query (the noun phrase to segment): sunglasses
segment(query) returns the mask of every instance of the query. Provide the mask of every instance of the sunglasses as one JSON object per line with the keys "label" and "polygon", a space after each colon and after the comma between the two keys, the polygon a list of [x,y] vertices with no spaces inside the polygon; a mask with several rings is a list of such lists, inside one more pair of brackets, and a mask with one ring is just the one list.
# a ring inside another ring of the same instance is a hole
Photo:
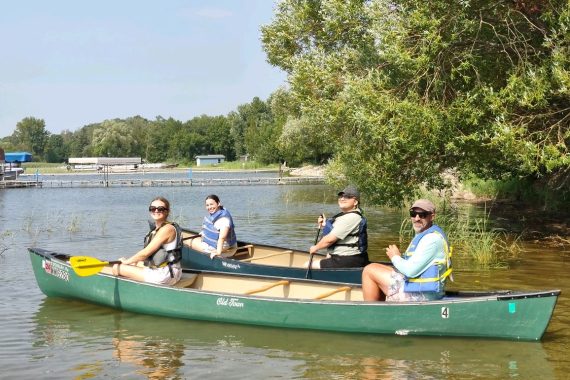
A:
{"label": "sunglasses", "polygon": [[431,213],[426,211],[419,212],[412,210],[410,210],[409,213],[410,217],[414,218],[417,216],[418,216],[422,219],[426,218],[427,216],[431,215]]}
{"label": "sunglasses", "polygon": [[155,207],[157,206],[149,206],[149,212],[158,212],[162,213],[169,210],[168,209],[168,208],[161,206]]}

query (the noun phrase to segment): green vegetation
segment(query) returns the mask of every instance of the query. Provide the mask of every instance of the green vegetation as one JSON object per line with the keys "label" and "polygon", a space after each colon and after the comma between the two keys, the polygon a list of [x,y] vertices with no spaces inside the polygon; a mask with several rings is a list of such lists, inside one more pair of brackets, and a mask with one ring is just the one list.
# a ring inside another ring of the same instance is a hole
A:
{"label": "green vegetation", "polygon": [[489,227],[489,214],[478,217],[471,215],[464,215],[460,217],[456,215],[446,215],[442,218],[438,218],[438,223],[441,223],[448,235],[453,247],[453,255],[471,260],[482,267],[494,267],[505,266],[508,259],[515,257],[520,253],[520,247],[518,243],[520,237],[513,238],[503,231],[495,230]]}
{"label": "green vegetation", "polygon": [[23,163],[22,166],[25,170],[25,174],[35,174],[37,170],[38,174],[48,174],[67,173],[68,171],[65,164],[57,163],[35,162],[28,163]]}
{"label": "green vegetation", "polygon": [[192,162],[198,154],[223,154],[231,162],[246,154],[261,165],[286,161],[290,167],[304,163],[327,164],[330,183],[338,186],[349,182],[357,185],[372,203],[400,207],[424,189],[441,190],[450,187],[441,174],[453,169],[461,180],[473,180],[473,186],[497,196],[505,195],[538,200],[544,207],[569,208],[570,191],[570,6],[567,0],[539,1],[510,1],[472,0],[453,2],[409,0],[390,1],[384,0],[283,0],[278,3],[272,22],[262,28],[262,42],[269,62],[288,73],[288,87],[278,89],[265,101],[256,98],[224,116],[200,116],[184,122],[160,117],[152,121],[139,117],[108,120],[56,135],[46,133],[44,121],[29,116],[18,123],[13,134],[0,141],[5,150],[28,150],[39,160],[62,163],[67,157],[104,156],[139,156],[148,162]]}
{"label": "green vegetation", "polygon": [[[489,225],[490,215],[486,211],[483,215],[461,214],[454,208],[447,207],[440,201],[431,199],[437,206],[436,223],[444,229],[452,246],[452,257],[464,259],[480,267],[491,268],[506,266],[508,261],[519,254],[521,249],[519,244],[520,236],[512,236],[500,230],[494,229]],[[407,214],[403,216],[400,231],[400,244],[409,241],[414,237],[410,219]]]}

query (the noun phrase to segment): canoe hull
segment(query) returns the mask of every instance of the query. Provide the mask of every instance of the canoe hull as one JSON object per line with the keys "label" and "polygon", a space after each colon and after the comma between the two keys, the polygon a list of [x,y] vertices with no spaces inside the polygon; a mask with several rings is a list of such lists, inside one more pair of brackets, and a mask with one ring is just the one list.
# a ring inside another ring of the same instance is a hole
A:
{"label": "canoe hull", "polygon": [[[279,277],[298,278],[302,279],[307,278],[322,281],[357,284],[361,284],[362,268],[314,269],[308,272],[307,269],[284,266],[270,265],[262,265],[251,262],[246,262],[229,258],[216,257],[215,259],[211,259],[208,255],[198,252],[187,246],[183,246],[182,263],[183,268],[198,270],[220,271],[218,272],[261,275]],[[306,257],[307,261],[309,257],[307,253]]]}
{"label": "canoe hull", "polygon": [[521,340],[540,340],[550,320],[559,291],[523,293],[486,293],[467,295],[457,293],[442,300],[422,303],[390,303],[291,299],[235,294],[224,292],[208,292],[190,288],[180,288],[147,284],[101,274],[88,277],[78,277],[66,261],[66,256],[40,249],[29,249],[32,265],[39,287],[46,296],[77,299],[132,312],[178,318],[292,328],[376,334],[479,337]]}

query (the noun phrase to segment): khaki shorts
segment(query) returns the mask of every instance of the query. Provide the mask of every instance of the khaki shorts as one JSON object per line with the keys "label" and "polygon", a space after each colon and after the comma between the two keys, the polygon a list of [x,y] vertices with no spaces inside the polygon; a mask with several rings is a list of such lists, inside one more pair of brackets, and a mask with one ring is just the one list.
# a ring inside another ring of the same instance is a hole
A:
{"label": "khaki shorts", "polygon": [[171,277],[170,271],[168,266],[158,268],[154,268],[144,267],[144,281],[150,283],[168,285],[173,285],[180,280],[182,274],[182,270],[179,264],[174,264],[172,267],[174,278]]}

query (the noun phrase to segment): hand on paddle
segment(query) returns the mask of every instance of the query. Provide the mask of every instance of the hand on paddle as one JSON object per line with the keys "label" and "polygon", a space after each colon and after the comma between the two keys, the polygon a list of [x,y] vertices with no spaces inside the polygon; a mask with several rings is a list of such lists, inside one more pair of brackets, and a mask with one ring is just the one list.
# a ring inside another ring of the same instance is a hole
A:
{"label": "hand on paddle", "polygon": [[324,213],[320,214],[317,220],[318,224],[317,234],[316,235],[315,242],[309,249],[309,259],[307,263],[306,262],[307,267],[307,271],[305,277],[305,278],[309,278],[310,272],[312,268],[313,257],[314,255],[320,248],[317,247],[319,237],[321,230],[326,222],[326,219]]}
{"label": "hand on paddle", "polygon": [[324,213],[323,213],[318,216],[317,223],[317,229],[318,227],[316,238],[314,244],[309,248],[309,252],[311,255],[315,253],[320,249],[315,245],[317,245],[320,232],[326,223],[326,219]]}
{"label": "hand on paddle", "polygon": [[318,227],[319,229],[323,228],[326,224],[326,218],[324,213],[323,213],[319,215],[317,221]]}

